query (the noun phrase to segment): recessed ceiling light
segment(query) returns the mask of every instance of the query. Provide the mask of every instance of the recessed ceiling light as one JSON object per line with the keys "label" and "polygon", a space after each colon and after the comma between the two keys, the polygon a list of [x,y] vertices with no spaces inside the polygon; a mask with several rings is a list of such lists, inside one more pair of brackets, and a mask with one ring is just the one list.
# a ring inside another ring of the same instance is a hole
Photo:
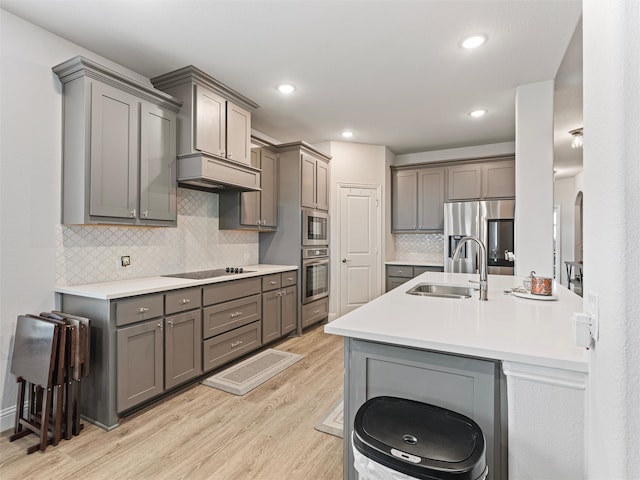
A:
{"label": "recessed ceiling light", "polygon": [[483,116],[487,113],[487,110],[477,110],[469,113],[470,116],[475,118],[479,118]]}
{"label": "recessed ceiling light", "polygon": [[488,39],[487,35],[483,34],[475,34],[464,38],[460,44],[463,48],[468,49],[473,49],[478,47],[484,44]]}
{"label": "recessed ceiling light", "polygon": [[279,91],[284,94],[289,94],[294,92],[295,91],[295,87],[293,85],[289,84],[282,84],[277,87],[278,91]]}
{"label": "recessed ceiling light", "polygon": [[354,136],[354,132],[352,131],[343,131],[341,134],[343,138],[352,138]]}

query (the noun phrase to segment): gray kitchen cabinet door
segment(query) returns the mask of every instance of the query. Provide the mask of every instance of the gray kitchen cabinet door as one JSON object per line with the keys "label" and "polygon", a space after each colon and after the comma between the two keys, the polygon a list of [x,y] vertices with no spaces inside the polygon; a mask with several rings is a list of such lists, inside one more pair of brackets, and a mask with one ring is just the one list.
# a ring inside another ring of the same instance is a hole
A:
{"label": "gray kitchen cabinet door", "polygon": [[[347,366],[345,404],[345,438],[350,439],[357,410],[368,399],[379,396],[391,396],[409,399],[431,404],[463,414],[475,420],[483,431],[486,442],[486,456],[489,467],[489,480],[499,480],[507,477],[503,448],[507,440],[503,435],[502,414],[507,405],[502,405],[500,362],[492,361],[357,340],[347,339]],[[356,475],[350,441],[345,441],[346,470],[344,478],[354,480]]]}
{"label": "gray kitchen cabinet door", "polygon": [[484,198],[515,198],[515,163],[512,159],[507,161],[491,162],[483,165],[482,180],[482,193]]}
{"label": "gray kitchen cabinet door", "polygon": [[481,165],[474,164],[448,167],[448,192],[447,197],[449,201],[458,200],[469,200],[481,198],[482,190],[481,178],[482,170]]}
{"label": "gray kitchen cabinet door", "polygon": [[261,192],[242,192],[240,195],[240,224],[244,226],[251,227],[257,229],[261,224],[260,206],[261,202]]}
{"label": "gray kitchen cabinet door", "polygon": [[139,215],[141,220],[156,220],[177,221],[177,199],[176,192],[177,188],[176,165],[176,130],[177,116],[173,113],[147,103],[141,103],[140,145],[140,210]]}
{"label": "gray kitchen cabinet door", "polygon": [[316,165],[316,184],[315,188],[316,194],[316,209],[325,211],[329,211],[329,169],[328,164],[320,160],[317,160]]}
{"label": "gray kitchen cabinet door", "polygon": [[165,389],[171,388],[195,377],[202,373],[202,312],[199,308],[188,312],[166,318],[165,323]]}
{"label": "gray kitchen cabinet door", "polygon": [[251,112],[228,101],[226,103],[226,120],[227,124],[226,139],[226,157],[231,160],[250,165],[251,163]]}
{"label": "gray kitchen cabinet door", "polygon": [[[99,82],[93,82],[91,98],[91,143],[90,192],[90,215],[101,217],[127,218],[136,219],[138,180],[138,129],[139,101],[131,95]],[[64,188],[74,188],[68,185]]]}
{"label": "gray kitchen cabinet door", "polygon": [[158,318],[149,321],[118,329],[116,334],[117,338],[117,411],[122,412],[162,393],[163,389],[163,318]]}
{"label": "gray kitchen cabinet door", "polygon": [[316,186],[316,160],[309,155],[302,153],[301,156],[301,207],[312,208],[312,209],[316,208],[316,194],[315,190]]}
{"label": "gray kitchen cabinet door", "polygon": [[[297,289],[295,286],[291,286],[282,290],[281,303],[281,328],[280,335],[283,336],[295,330],[297,322],[297,303],[296,298]],[[283,274],[284,277],[287,274]]]}
{"label": "gray kitchen cabinet door", "polygon": [[200,85],[193,85],[194,90],[195,102],[194,106],[196,122],[194,136],[195,134],[194,143],[195,149],[201,151],[214,155],[224,157],[226,153],[226,100],[212,91]]}
{"label": "gray kitchen cabinet door", "polygon": [[392,172],[392,231],[402,231],[415,230],[417,227],[417,211],[418,199],[417,176],[416,170],[399,170]]}
{"label": "gray kitchen cabinet door", "polygon": [[444,212],[445,190],[445,168],[429,168],[427,169],[418,170],[418,229],[426,231],[444,231]]}
{"label": "gray kitchen cabinet door", "polygon": [[273,290],[262,295],[262,344],[268,343],[279,338],[281,329],[281,290]]}
{"label": "gray kitchen cabinet door", "polygon": [[276,228],[278,223],[278,165],[277,154],[268,150],[264,149],[261,152],[261,182],[260,203],[262,226]]}

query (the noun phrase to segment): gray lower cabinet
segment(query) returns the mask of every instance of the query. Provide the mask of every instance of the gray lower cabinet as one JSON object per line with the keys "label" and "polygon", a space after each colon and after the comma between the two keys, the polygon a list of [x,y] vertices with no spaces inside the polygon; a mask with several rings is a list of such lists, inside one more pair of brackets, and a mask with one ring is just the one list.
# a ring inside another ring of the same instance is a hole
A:
{"label": "gray lower cabinet", "polygon": [[170,389],[196,377],[202,373],[202,309],[198,309],[166,318],[164,342],[165,348],[165,366],[164,373],[165,389]]}
{"label": "gray lower cabinet", "polygon": [[205,372],[220,366],[253,350],[262,345],[262,299],[261,294],[262,281],[260,277],[256,277],[203,286],[203,346],[202,365]]}
{"label": "gray lower cabinet", "polygon": [[[290,271],[271,275],[253,277],[157,293],[107,300],[60,293],[59,306],[61,311],[90,318],[91,324],[91,375],[83,381],[82,396],[82,413],[87,419],[108,430],[118,426],[120,416],[161,396],[165,393],[260,347],[263,343],[263,321],[267,331],[276,331],[270,339],[283,336],[295,330],[297,322],[297,271]],[[263,317],[263,294],[278,293],[279,311],[275,317],[271,316],[271,304],[266,305],[267,315]]]}
{"label": "gray lower cabinet", "polygon": [[176,133],[178,112],[182,103],[169,95],[133,81],[82,57],[76,57],[53,68],[63,84],[63,191],[62,224],[107,224],[175,226],[177,219]]}
{"label": "gray lower cabinet", "polygon": [[296,272],[286,272],[286,273],[271,275],[263,277],[263,292],[262,296],[263,318],[262,324],[263,328],[262,333],[262,338],[263,344],[265,344],[278,339],[294,330],[297,322],[297,290],[296,286],[297,282],[297,276]]}
{"label": "gray lower cabinet", "polygon": [[306,328],[306,327],[319,322],[327,318],[329,311],[329,298],[327,297],[322,299],[302,305],[302,317],[301,322],[302,328]]}
{"label": "gray lower cabinet", "polygon": [[403,284],[409,280],[427,271],[441,272],[445,271],[443,267],[431,266],[392,265],[386,265],[386,292],[387,292]]}
{"label": "gray lower cabinet", "polygon": [[130,326],[118,329],[117,334],[117,411],[121,412],[129,409],[164,392],[163,381],[163,369],[164,357],[163,338],[164,318],[159,318]]}
{"label": "gray lower cabinet", "polygon": [[410,399],[435,405],[455,411],[474,419],[483,431],[486,442],[487,462],[489,466],[489,480],[507,479],[506,458],[506,398],[504,377],[501,372],[500,362],[496,361],[460,356],[347,338],[345,344],[345,410],[344,451],[345,479],[355,480],[357,475],[353,465],[353,455],[350,439],[357,410],[368,399],[379,396],[390,396]]}
{"label": "gray lower cabinet", "polygon": [[[202,371],[201,362],[202,330],[202,312],[200,308],[200,288],[196,287],[160,294],[154,294],[115,301],[115,311],[117,330],[117,412],[123,412],[199,375]],[[156,316],[153,320],[139,320]]]}

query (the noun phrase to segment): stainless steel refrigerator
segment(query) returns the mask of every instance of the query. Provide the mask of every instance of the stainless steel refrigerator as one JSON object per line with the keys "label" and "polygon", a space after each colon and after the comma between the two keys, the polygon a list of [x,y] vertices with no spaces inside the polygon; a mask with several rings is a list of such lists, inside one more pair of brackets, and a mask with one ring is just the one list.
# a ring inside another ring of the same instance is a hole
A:
{"label": "stainless steel refrigerator", "polygon": [[475,242],[465,242],[458,260],[452,266],[451,257],[459,242],[464,236],[471,235],[478,237],[483,242],[487,249],[489,274],[514,275],[514,222],[515,200],[491,200],[487,201],[453,202],[444,204],[444,264],[445,272],[477,273],[479,263],[478,254],[479,250]]}

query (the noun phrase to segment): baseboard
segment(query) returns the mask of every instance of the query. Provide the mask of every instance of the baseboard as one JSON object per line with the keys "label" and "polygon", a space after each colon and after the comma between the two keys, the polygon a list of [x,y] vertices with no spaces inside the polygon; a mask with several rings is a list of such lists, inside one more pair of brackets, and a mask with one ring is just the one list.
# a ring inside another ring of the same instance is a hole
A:
{"label": "baseboard", "polygon": [[12,406],[4,409],[0,411],[0,432],[4,432],[13,429],[15,426],[15,420],[16,406]]}

